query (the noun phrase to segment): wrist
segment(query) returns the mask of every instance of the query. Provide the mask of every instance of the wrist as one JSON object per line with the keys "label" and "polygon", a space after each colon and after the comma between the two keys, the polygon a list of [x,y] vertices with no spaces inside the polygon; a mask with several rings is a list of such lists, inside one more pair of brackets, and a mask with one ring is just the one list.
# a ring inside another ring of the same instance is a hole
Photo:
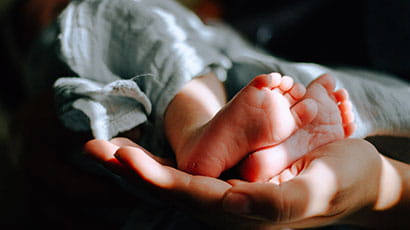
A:
{"label": "wrist", "polygon": [[388,158],[384,156],[380,155],[381,160],[381,164],[380,181],[378,191],[378,196],[374,204],[373,209],[376,211],[380,211],[387,210],[395,206],[401,202],[403,198],[402,194],[405,183],[403,176],[405,176],[406,173],[402,168],[399,162]]}
{"label": "wrist", "polygon": [[380,154],[381,166],[377,196],[369,205],[362,208],[340,222],[349,224],[353,224],[361,226],[369,227],[373,229],[410,229],[410,221],[408,221],[408,214],[410,211],[410,167],[408,164],[388,158]]}
{"label": "wrist", "polygon": [[399,193],[397,197],[397,198],[396,206],[402,206],[407,207],[408,210],[410,210],[410,165],[406,163],[392,159],[388,158],[387,159],[393,167],[395,171],[395,174],[398,178],[400,185],[398,189],[399,189]]}

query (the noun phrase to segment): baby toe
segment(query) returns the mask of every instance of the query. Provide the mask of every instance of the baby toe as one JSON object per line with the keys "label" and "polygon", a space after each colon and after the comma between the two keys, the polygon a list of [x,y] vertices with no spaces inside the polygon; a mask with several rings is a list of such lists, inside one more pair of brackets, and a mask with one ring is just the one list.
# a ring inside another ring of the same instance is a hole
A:
{"label": "baby toe", "polygon": [[346,89],[342,88],[343,89],[340,89],[335,92],[334,93],[334,97],[335,97],[337,102],[341,102],[345,101],[349,99],[349,97],[348,93]]}
{"label": "baby toe", "polygon": [[294,82],[293,78],[292,78],[288,76],[283,76],[281,80],[281,82],[279,87],[283,92],[287,92],[287,91],[291,90],[294,84]]}
{"label": "baby toe", "polygon": [[255,77],[249,84],[251,86],[255,87],[259,89],[264,88],[269,88],[271,89],[279,86],[281,82],[281,75],[277,73],[273,73],[269,74],[262,74]]}
{"label": "baby toe", "polygon": [[351,122],[352,123],[348,123],[343,126],[344,130],[345,137],[349,137],[350,136],[355,132],[357,127],[355,123]]}
{"label": "baby toe", "polygon": [[329,74],[323,74],[316,79],[311,82],[310,85],[315,84],[319,84],[323,86],[328,92],[333,92],[334,88],[335,90],[336,82],[333,76]]}

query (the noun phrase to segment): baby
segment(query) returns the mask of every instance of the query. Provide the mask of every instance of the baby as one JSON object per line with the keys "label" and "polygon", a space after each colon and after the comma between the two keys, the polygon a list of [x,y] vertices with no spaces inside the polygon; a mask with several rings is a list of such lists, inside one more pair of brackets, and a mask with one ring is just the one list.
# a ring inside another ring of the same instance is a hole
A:
{"label": "baby", "polygon": [[[350,136],[354,132],[354,137],[364,137],[370,135],[387,135],[410,136],[409,108],[407,99],[409,94],[408,85],[385,76],[365,71],[337,70],[314,64],[288,62],[266,54],[251,46],[232,30],[222,25],[206,26],[193,14],[172,1],[164,0],[79,0],[70,3],[59,18],[59,49],[61,60],[79,77],[61,78],[55,82],[56,97],[59,115],[65,125],[75,130],[91,130],[95,138],[107,140],[119,134],[144,124],[148,125],[138,143],[151,151],[160,154],[166,151],[168,140],[175,154],[179,168],[192,173],[217,177],[224,171],[238,164],[243,177],[251,181],[260,180],[265,181],[292,162],[313,149],[329,142]],[[345,89],[335,91],[336,83],[332,77],[323,73],[329,73],[337,79],[338,88],[346,88],[350,94],[351,106]],[[247,84],[227,105],[226,94],[232,94]],[[293,77],[281,76],[276,73],[258,75],[270,72],[278,72]],[[389,79],[389,84],[376,79]],[[355,116],[356,132],[353,123],[353,112]],[[301,84],[294,84],[292,78]],[[251,81],[250,76],[258,76]],[[307,89],[301,86],[309,84]]]}
{"label": "baby", "polygon": [[242,177],[250,181],[267,181],[300,157],[318,147],[327,143],[345,138],[354,133],[353,115],[347,91],[343,89],[335,91],[335,81],[331,75],[324,75],[313,81],[307,88],[298,83],[294,83],[292,77],[282,76],[278,73],[258,75],[246,86],[227,104],[214,115],[212,111],[218,109],[218,103],[214,101],[218,86],[217,82],[209,83],[218,79],[209,75],[196,79],[186,85],[176,96],[169,106],[165,118],[165,130],[174,149],[178,166],[181,169],[194,174],[217,177],[224,171],[236,165],[244,158],[241,164],[240,171]]}

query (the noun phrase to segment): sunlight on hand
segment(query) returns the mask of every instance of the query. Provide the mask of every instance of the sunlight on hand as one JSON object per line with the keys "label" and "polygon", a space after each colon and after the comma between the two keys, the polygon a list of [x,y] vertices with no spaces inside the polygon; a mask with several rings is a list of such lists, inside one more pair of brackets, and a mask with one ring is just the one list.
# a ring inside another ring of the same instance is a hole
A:
{"label": "sunlight on hand", "polygon": [[375,204],[374,209],[377,210],[385,210],[390,208],[397,204],[400,199],[402,195],[403,189],[402,181],[400,175],[397,171],[392,165],[385,157],[381,157],[382,162],[382,166],[380,176],[379,190],[378,197]]}

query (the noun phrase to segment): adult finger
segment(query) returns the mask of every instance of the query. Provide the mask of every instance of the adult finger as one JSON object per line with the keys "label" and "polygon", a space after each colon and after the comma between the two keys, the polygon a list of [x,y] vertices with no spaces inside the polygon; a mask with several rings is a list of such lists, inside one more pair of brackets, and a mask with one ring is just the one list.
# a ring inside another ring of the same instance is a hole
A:
{"label": "adult finger", "polygon": [[265,223],[251,219],[231,215],[223,210],[221,202],[226,191],[233,186],[228,183],[216,178],[201,176],[195,176],[169,166],[165,166],[160,164],[140,149],[131,147],[125,147],[119,149],[115,155],[119,161],[128,167],[135,175],[138,182],[142,181],[150,184],[154,192],[159,196],[177,204],[184,209],[186,209],[194,216],[212,226],[224,229],[235,226],[234,229],[264,229]]}
{"label": "adult finger", "polygon": [[[228,183],[215,178],[200,176],[194,176],[169,166],[163,165],[157,161],[144,149],[125,140],[117,140],[112,143],[104,141],[93,141],[87,144],[85,148],[91,155],[94,154],[100,161],[105,162],[112,160],[113,156],[127,171],[127,178],[134,179],[136,184],[148,186],[146,189],[151,189],[157,196],[179,204],[182,208],[190,210],[192,214],[210,225],[223,228],[235,226],[235,229],[263,229],[266,223],[235,216],[224,212],[221,203],[222,198],[231,185]],[[239,179],[236,184],[240,182]]]}
{"label": "adult finger", "polygon": [[120,162],[128,167],[138,177],[152,185],[155,188],[169,197],[169,194],[173,194],[178,199],[183,202],[187,201],[193,206],[218,206],[224,194],[231,186],[231,185],[221,180],[215,178],[200,176],[194,176],[169,166],[163,165],[156,161],[141,148],[129,147],[123,147],[118,149],[115,156]]}
{"label": "adult finger", "polygon": [[[127,174],[131,173],[156,187],[160,188],[164,190],[192,195],[193,201],[201,203],[209,203],[209,201],[217,201],[217,199],[221,199],[225,191],[231,187],[228,183],[214,178],[199,176],[194,176],[166,165],[160,163],[168,161],[154,156],[143,148],[125,138],[118,138],[111,142],[100,140],[93,140],[86,143],[84,150],[86,153],[111,168],[111,167],[118,171],[119,167],[121,172],[126,167],[128,170]],[[119,145],[126,147],[119,147]]]}
{"label": "adult finger", "polygon": [[141,146],[137,144],[129,139],[127,138],[119,137],[117,138],[112,138],[114,139],[110,140],[110,143],[114,144],[119,147],[133,147],[137,148],[141,150],[147,155],[154,159],[161,164],[175,167],[176,163],[168,159],[160,157],[159,157],[151,153]]}
{"label": "adult finger", "polygon": [[95,139],[88,141],[84,146],[84,152],[90,156],[101,162],[104,162],[113,158],[114,158],[114,154],[119,148],[119,146],[104,140]]}
{"label": "adult finger", "polygon": [[84,146],[84,152],[86,155],[91,157],[104,165],[115,173],[122,175],[127,174],[128,174],[125,168],[114,156],[115,152],[120,148],[116,145],[107,141],[103,140],[94,139],[87,142]]}

